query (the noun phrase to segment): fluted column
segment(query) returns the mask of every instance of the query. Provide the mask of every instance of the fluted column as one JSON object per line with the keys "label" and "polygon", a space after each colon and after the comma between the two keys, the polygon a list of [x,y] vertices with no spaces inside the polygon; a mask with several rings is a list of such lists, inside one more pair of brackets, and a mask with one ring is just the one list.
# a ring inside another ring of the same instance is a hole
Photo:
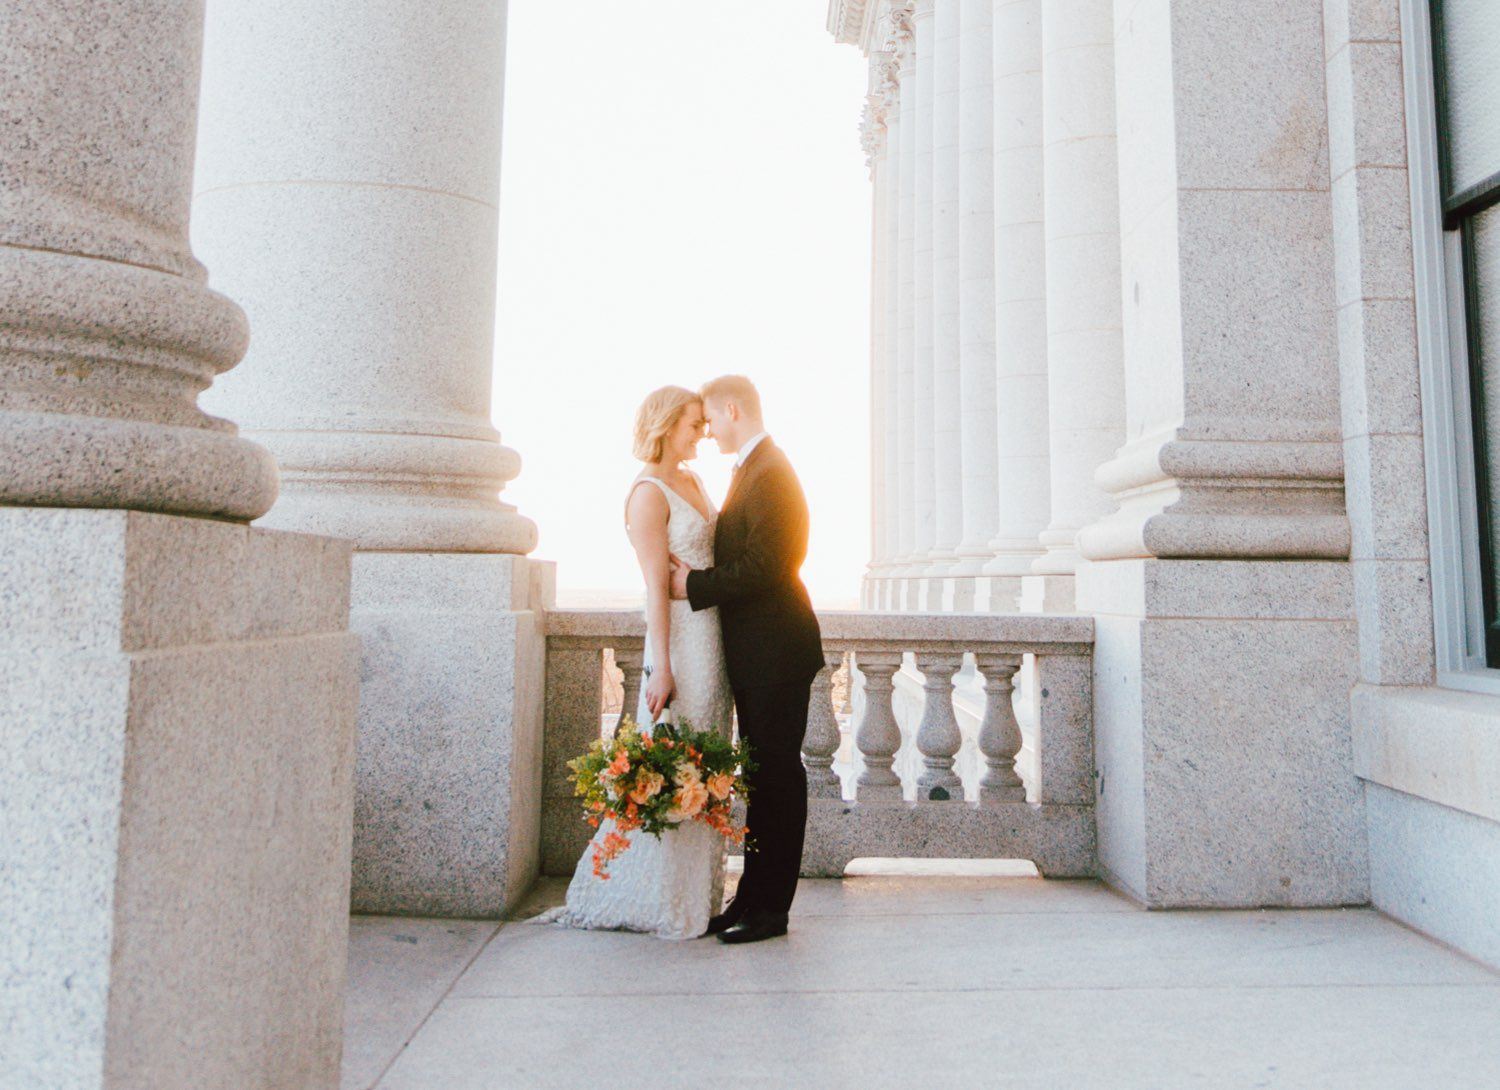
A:
{"label": "fluted column", "polygon": [[1078,563],[1077,532],[1113,508],[1109,495],[1094,481],[1095,470],[1112,456],[1124,439],[1124,387],[1122,354],[1119,210],[1114,101],[1113,12],[1111,0],[1046,0],[1042,17],[1044,168],[1051,497],[1051,520],[1040,540],[1048,551],[1033,564],[1035,573],[1052,577],[1058,592],[1048,604],[1056,608],[1071,603],[1071,582]]}
{"label": "fluted column", "polygon": [[361,550],[525,553],[535,545],[535,527],[497,497],[519,470],[518,455],[501,445],[490,418],[505,7],[490,0],[464,0],[433,6],[386,0],[271,1],[248,11],[225,0],[210,4],[194,237],[214,273],[214,283],[243,302],[255,330],[248,366],[216,392],[213,401],[274,452],[282,469],[282,496],[265,524],[352,538]]}
{"label": "fluted column", "polygon": [[960,189],[959,102],[960,0],[936,0],[934,8],[933,189],[933,459],[934,540],[929,555],[926,607],[944,608],[943,583],[935,581],[952,572],[962,534],[962,496],[959,304],[959,195]]}
{"label": "fluted column", "polygon": [[1023,582],[1042,549],[1037,538],[1048,524],[1050,499],[1047,356],[1046,257],[1043,218],[1042,0],[993,0],[995,270],[996,420],[998,525],[989,545],[993,558],[986,566],[987,607],[998,611],[1018,608]]}
{"label": "fluted column", "polygon": [[915,516],[913,543],[904,603],[907,609],[923,607],[923,580],[936,538],[936,492],[934,432],[935,331],[934,326],[934,142],[935,49],[934,0],[917,0],[913,12],[916,77],[915,140],[914,344],[915,348],[913,406],[913,505]]}
{"label": "fluted column", "polygon": [[920,89],[916,74],[915,32],[911,6],[899,7],[892,15],[891,36],[898,60],[899,187],[900,199],[897,214],[897,307],[898,327],[895,413],[897,436],[897,485],[895,557],[886,605],[897,610],[906,604],[907,577],[916,545],[915,449],[916,445],[916,242],[917,108]]}
{"label": "fluted column", "polygon": [[886,509],[891,491],[885,458],[886,444],[884,429],[887,396],[886,379],[894,333],[887,320],[887,268],[893,255],[888,251],[886,223],[891,211],[888,196],[888,178],[891,173],[886,136],[884,97],[881,90],[888,54],[876,53],[869,57],[870,88],[861,121],[861,140],[872,185],[870,327],[870,484],[871,549],[861,596],[866,609],[873,606],[878,592],[879,578],[887,562]]}
{"label": "fluted column", "polygon": [[991,556],[990,542],[998,526],[998,506],[995,370],[996,357],[994,296],[996,253],[994,226],[994,153],[992,45],[992,0],[961,0],[959,128],[960,132],[960,200],[959,215],[961,466],[963,538],[957,550],[959,560],[953,605],[962,610],[976,607],[976,579]]}
{"label": "fluted column", "polygon": [[889,608],[892,600],[892,573],[899,561],[901,516],[899,486],[901,452],[899,422],[901,347],[901,294],[902,288],[900,218],[903,198],[901,113],[899,77],[904,51],[899,48],[905,24],[905,7],[888,17],[883,40],[886,50],[881,84],[882,108],[886,128],[884,168],[884,211],[880,228],[885,248],[883,306],[886,331],[885,366],[880,415],[876,422],[880,444],[879,453],[872,465],[884,477],[884,503],[880,530],[882,550],[872,607],[882,609]]}
{"label": "fluted column", "polygon": [[189,247],[188,224],[203,16],[201,0],[163,0],[157,4],[22,0],[0,13],[0,61],[6,80],[0,115],[0,471],[0,505],[139,509],[246,521],[262,514],[276,497],[276,472],[270,455],[197,406],[198,395],[242,357],[248,339],[244,316],[234,302],[205,288],[205,272]]}

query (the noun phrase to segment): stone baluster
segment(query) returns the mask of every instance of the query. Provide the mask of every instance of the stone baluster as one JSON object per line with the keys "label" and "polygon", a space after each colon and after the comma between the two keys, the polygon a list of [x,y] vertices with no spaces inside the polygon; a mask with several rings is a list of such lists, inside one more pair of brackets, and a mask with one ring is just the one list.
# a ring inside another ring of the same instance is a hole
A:
{"label": "stone baluster", "polygon": [[842,783],[831,768],[841,740],[833,700],[833,674],[843,664],[843,653],[836,651],[825,652],[825,665],[813,682],[806,733],[802,745],[803,762],[807,773],[809,797],[842,798]]}
{"label": "stone baluster", "polygon": [[632,720],[636,719],[642,685],[642,668],[644,656],[643,644],[634,646],[618,646],[613,650],[615,663],[622,673],[622,688],[621,719],[628,717]]}
{"label": "stone baluster", "polygon": [[893,675],[901,667],[901,652],[862,652],[856,654],[856,663],[864,678],[864,708],[856,733],[856,744],[863,758],[863,768],[858,778],[857,797],[860,801],[902,798],[901,782],[892,767],[902,740],[892,707]]}
{"label": "stone baluster", "polygon": [[976,664],[984,679],[985,709],[977,742],[987,767],[979,784],[979,799],[989,801],[1026,801],[1026,789],[1014,766],[1023,743],[1013,704],[1014,678],[1021,665],[1021,656],[982,654],[976,655]]}
{"label": "stone baluster", "polygon": [[963,786],[954,769],[955,757],[962,745],[962,735],[952,706],[953,676],[962,665],[963,655],[956,652],[918,652],[915,664],[924,677],[924,708],[917,736],[917,747],[923,758],[924,770],[918,777],[918,800],[963,800]]}

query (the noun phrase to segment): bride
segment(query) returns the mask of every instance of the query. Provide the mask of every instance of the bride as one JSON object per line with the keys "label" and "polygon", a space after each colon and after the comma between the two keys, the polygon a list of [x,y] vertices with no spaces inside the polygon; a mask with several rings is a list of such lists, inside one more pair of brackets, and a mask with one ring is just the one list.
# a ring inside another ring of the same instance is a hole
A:
{"label": "bride", "polygon": [[[698,729],[718,729],[728,739],[733,702],[724,665],[718,610],[693,611],[688,602],[669,599],[670,556],[674,554],[693,568],[712,567],[716,511],[697,475],[686,468],[706,430],[703,406],[697,393],[671,385],[649,394],[636,414],[633,454],[646,465],[632,484],[626,500],[626,527],[645,581],[647,628],[642,691],[634,720],[643,727],[674,717]],[[591,841],[575,869],[564,907],[546,915],[542,920],[582,928],[649,932],[668,939],[690,939],[704,934],[723,894],[725,852],[722,838],[703,823],[686,822],[658,837],[636,830],[630,848],[611,863],[607,880],[593,876]],[[606,820],[594,835],[597,842],[614,827]]]}

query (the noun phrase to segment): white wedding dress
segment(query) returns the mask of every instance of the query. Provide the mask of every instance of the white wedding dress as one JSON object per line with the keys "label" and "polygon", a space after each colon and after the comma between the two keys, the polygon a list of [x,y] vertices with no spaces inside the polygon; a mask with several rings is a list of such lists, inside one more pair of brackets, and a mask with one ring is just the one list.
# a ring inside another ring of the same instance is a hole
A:
{"label": "white wedding dress", "polygon": [[[570,882],[565,906],[539,917],[539,921],[578,928],[648,932],[667,939],[691,939],[703,934],[722,897],[726,853],[723,838],[701,822],[688,821],[656,837],[639,830],[630,833],[631,847],[609,864],[607,880],[595,877],[592,866],[593,841],[585,850]],[[676,690],[669,709],[678,723],[686,721],[696,730],[716,728],[729,738],[733,702],[724,663],[717,609],[694,612],[686,601],[671,601],[669,647]],[[696,570],[713,566],[714,523],[662,480],[643,474],[632,488],[648,481],[663,492],[669,505],[668,538],[670,551]],[[635,719],[640,725],[651,722],[643,682]],[[651,669],[653,639],[649,630],[646,638],[645,669]],[[595,834],[594,841],[602,839],[614,826],[606,820]]]}

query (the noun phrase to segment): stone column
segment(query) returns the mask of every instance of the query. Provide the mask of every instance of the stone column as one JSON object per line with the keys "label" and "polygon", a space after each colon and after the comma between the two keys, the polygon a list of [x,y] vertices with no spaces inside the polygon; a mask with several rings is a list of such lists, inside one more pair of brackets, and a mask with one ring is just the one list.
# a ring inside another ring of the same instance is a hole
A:
{"label": "stone column", "polygon": [[920,609],[926,607],[925,578],[936,536],[936,492],[934,426],[935,345],[933,217],[935,54],[934,0],[916,0],[912,16],[915,56],[916,106],[914,118],[915,158],[914,324],[915,350],[913,404],[914,463],[912,491],[914,518],[913,546],[905,579],[903,609]]}
{"label": "stone column", "polygon": [[[1358,671],[1343,494],[1321,0],[1282,3],[1274,20],[1252,9],[1165,0],[1135,7],[1117,26],[1122,254],[1129,443],[1097,475],[1119,501],[1121,510],[1080,533],[1079,607],[1097,614],[1095,740],[1102,793],[1098,808],[1100,862],[1114,880],[1151,905],[1303,905],[1363,903],[1368,896],[1362,794],[1350,760],[1349,693]],[[1205,714],[1204,684],[1212,686],[1212,714]]]}
{"label": "stone column", "polygon": [[902,278],[900,225],[902,202],[902,144],[899,75],[903,57],[899,48],[905,13],[903,9],[888,25],[884,43],[888,46],[881,87],[882,111],[885,122],[884,209],[882,224],[885,250],[883,300],[887,333],[882,411],[879,418],[880,456],[876,462],[885,479],[885,505],[882,518],[883,552],[876,593],[870,604],[872,608],[891,609],[895,584],[891,576],[899,561],[901,516],[899,488],[901,456],[899,414],[902,322]]}
{"label": "stone column", "polygon": [[920,89],[916,74],[915,32],[910,5],[897,8],[891,18],[891,38],[898,59],[899,139],[900,156],[898,181],[900,196],[897,217],[897,354],[895,407],[897,438],[897,517],[896,548],[884,606],[889,609],[907,609],[910,570],[916,546],[915,466],[916,428],[916,250],[917,108]]}
{"label": "stone column", "polygon": [[536,544],[536,528],[497,496],[520,464],[490,423],[505,5],[489,0],[423,5],[397,0],[272,0],[247,17],[241,5],[215,0],[209,7],[195,237],[219,284],[243,303],[257,332],[246,367],[215,398],[275,453],[283,468],[283,493],[267,524],[346,536],[355,542],[353,624],[365,642],[355,820],[354,905],[361,911],[499,915],[535,874],[539,815],[542,643],[539,620],[548,573],[520,557]]}
{"label": "stone column", "polygon": [[209,289],[187,239],[203,24],[202,0],[14,0],[0,17],[0,460],[0,828],[0,884],[6,908],[0,957],[0,1045],[6,1085],[48,1087],[337,1086],[347,932],[350,793],[356,677],[355,642],[348,634],[349,554],[343,543],[248,528],[276,497],[276,468],[268,453],[197,407],[197,396],[243,355],[248,331],[240,309]]}
{"label": "stone column", "polygon": [[871,329],[870,416],[871,516],[871,554],[862,586],[863,607],[872,609],[878,598],[889,549],[886,538],[887,510],[892,491],[886,457],[887,378],[895,332],[887,316],[888,269],[893,256],[887,245],[887,223],[891,215],[889,179],[892,173],[888,151],[884,86],[889,71],[889,55],[879,51],[869,56],[870,87],[861,121],[861,138],[872,183],[870,325]]}
{"label": "stone column", "polygon": [[925,604],[928,609],[945,609],[944,591],[956,561],[956,551],[962,537],[962,495],[959,302],[959,169],[959,71],[960,33],[959,0],[936,0],[932,24],[934,41],[933,156],[933,462],[934,538],[926,571]]}
{"label": "stone column", "polygon": [[1017,610],[1026,577],[1042,551],[1038,538],[1049,522],[1050,490],[1047,364],[1046,253],[1043,219],[1042,0],[995,0],[993,8],[995,147],[994,155],[996,408],[998,527],[988,546],[994,558],[986,565],[980,605],[995,611]]}
{"label": "stone column", "polygon": [[1095,470],[1113,455],[1124,439],[1124,390],[1121,340],[1118,190],[1114,100],[1113,20],[1111,0],[1045,0],[1042,21],[1044,181],[1051,499],[1051,520],[1040,541],[1048,551],[1033,564],[1033,572],[1044,577],[1032,603],[1047,610],[1071,609],[1079,529],[1113,508],[1109,495],[1094,481]]}
{"label": "stone column", "polygon": [[960,201],[959,209],[961,466],[963,538],[957,550],[959,562],[954,572],[952,609],[989,608],[988,594],[982,602],[976,595],[984,565],[993,555],[989,544],[998,527],[998,501],[995,368],[996,361],[995,324],[994,134],[991,0],[962,0],[959,67]]}

